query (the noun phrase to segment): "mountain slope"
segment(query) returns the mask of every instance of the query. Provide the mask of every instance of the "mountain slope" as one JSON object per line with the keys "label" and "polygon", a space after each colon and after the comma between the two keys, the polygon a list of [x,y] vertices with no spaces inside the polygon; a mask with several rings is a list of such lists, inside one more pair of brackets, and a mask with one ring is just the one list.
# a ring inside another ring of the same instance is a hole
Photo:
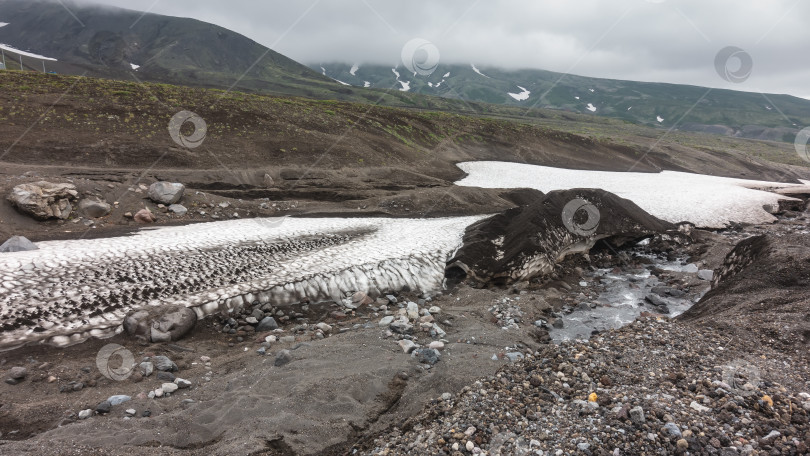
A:
{"label": "mountain slope", "polygon": [[[45,0],[0,0],[0,22],[8,24],[0,28],[0,42],[14,48],[57,59],[45,62],[47,71],[131,80],[137,79],[189,85],[228,88],[237,83],[240,89],[336,98],[347,91],[341,86],[304,66],[241,35],[221,27],[192,19],[170,17],[117,8],[78,5],[68,1],[71,14],[58,2]],[[23,56],[23,64],[26,69],[42,71],[42,62],[38,59]],[[8,69],[19,69],[19,62],[11,61]],[[6,51],[7,57],[17,59],[16,53]]]}
{"label": "mountain slope", "polygon": [[432,95],[477,102],[501,104],[527,109],[532,107],[559,109],[586,114],[619,118],[635,123],[666,128],[676,125],[682,130],[700,131],[749,138],[792,142],[799,130],[810,124],[810,101],[792,96],[752,93],[673,84],[639,82],[592,78],[537,70],[508,70],[470,65],[440,65],[428,76],[409,74],[405,68],[379,65],[351,65],[343,63],[310,65],[327,76],[358,87],[394,87],[413,93]]}

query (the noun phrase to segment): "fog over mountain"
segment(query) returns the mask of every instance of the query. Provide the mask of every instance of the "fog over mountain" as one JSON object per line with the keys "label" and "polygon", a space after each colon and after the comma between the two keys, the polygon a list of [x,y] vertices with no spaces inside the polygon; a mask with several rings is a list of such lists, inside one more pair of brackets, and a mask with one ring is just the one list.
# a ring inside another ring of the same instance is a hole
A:
{"label": "fog over mountain", "polygon": [[[432,41],[440,49],[442,62],[498,66],[506,68],[536,68],[595,77],[679,83],[774,93],[785,93],[810,98],[809,71],[803,60],[810,32],[802,20],[810,15],[810,4],[793,0],[755,1],[645,0],[583,1],[574,9],[565,2],[537,1],[472,1],[468,0],[393,2],[379,0],[307,1],[300,2],[233,0],[225,3],[213,0],[184,1],[148,0],[80,0],[159,13],[200,19],[237,31],[297,61],[311,64],[332,62],[397,64],[403,44],[416,37]],[[750,54],[754,65],[750,78],[739,85],[720,79],[713,65],[716,54],[725,46],[737,46]]]}

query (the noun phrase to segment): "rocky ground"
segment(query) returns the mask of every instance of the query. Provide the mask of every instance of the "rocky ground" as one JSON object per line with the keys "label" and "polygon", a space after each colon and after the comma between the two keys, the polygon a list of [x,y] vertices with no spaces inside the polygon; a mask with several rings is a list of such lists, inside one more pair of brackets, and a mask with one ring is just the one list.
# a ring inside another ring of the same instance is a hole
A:
{"label": "rocky ground", "polygon": [[[5,383],[0,384],[0,454],[348,454],[356,450],[372,454],[785,454],[802,454],[808,444],[808,358],[800,330],[774,313],[759,323],[739,313],[697,322],[668,319],[654,297],[636,306],[641,319],[620,329],[599,330],[589,339],[550,343],[556,332],[563,333],[571,316],[590,315],[620,304],[602,299],[611,285],[600,271],[626,278],[627,290],[642,287],[644,295],[698,301],[710,287],[699,271],[722,270],[725,258],[740,238],[764,232],[797,245],[805,230],[804,214],[792,213],[776,224],[719,233],[693,232],[685,245],[657,238],[634,249],[617,251],[597,246],[589,257],[561,264],[542,281],[491,290],[464,286],[430,298],[407,293],[372,300],[361,295],[347,307],[331,304],[292,308],[245,306],[241,313],[208,317],[180,342],[147,345],[123,336],[61,349],[34,347],[4,353],[1,361]],[[100,370],[97,360],[111,342],[129,351],[137,368],[122,371],[116,354]],[[657,287],[631,280],[645,271],[657,279]],[[661,266],[684,258],[688,264],[679,270],[664,270]],[[793,301],[805,290],[800,284],[791,289]]]}

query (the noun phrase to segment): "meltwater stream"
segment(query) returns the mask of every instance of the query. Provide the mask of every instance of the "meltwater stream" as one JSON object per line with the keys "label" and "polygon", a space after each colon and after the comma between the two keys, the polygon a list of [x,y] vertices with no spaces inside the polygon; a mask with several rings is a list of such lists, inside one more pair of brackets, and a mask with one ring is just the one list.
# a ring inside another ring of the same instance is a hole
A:
{"label": "meltwater stream", "polygon": [[[598,290],[598,298],[583,301],[569,313],[562,316],[562,328],[552,327],[549,334],[556,343],[574,339],[588,339],[594,331],[603,331],[619,328],[632,322],[644,312],[666,315],[671,318],[682,314],[701,298],[709,288],[709,282],[705,281],[700,290],[692,290],[688,293],[668,286],[653,271],[662,270],[677,274],[696,275],[699,269],[693,264],[688,264],[682,260],[671,261],[652,256],[637,253],[636,256],[644,256],[653,262],[641,267],[600,268],[586,273],[584,279],[589,286]],[[649,301],[650,296],[659,306]]]}

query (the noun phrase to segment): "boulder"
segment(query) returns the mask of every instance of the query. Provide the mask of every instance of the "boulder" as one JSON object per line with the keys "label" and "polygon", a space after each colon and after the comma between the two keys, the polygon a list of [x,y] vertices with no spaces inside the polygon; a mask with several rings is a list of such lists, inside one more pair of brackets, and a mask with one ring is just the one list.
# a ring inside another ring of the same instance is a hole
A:
{"label": "boulder", "polygon": [[156,219],[150,210],[146,209],[142,209],[133,216],[134,220],[140,223],[152,223],[156,221]]}
{"label": "boulder", "polygon": [[111,210],[111,206],[106,202],[89,199],[84,199],[79,202],[79,210],[84,216],[92,218],[100,218],[109,214]]}
{"label": "boulder", "polygon": [[132,312],[125,317],[123,324],[125,331],[130,335],[155,343],[181,340],[180,339],[195,327],[197,319],[196,313],[192,309],[181,306],[166,306],[158,308],[143,309]]}
{"label": "boulder", "polygon": [[15,252],[36,250],[39,248],[25,237],[19,236],[12,236],[0,246],[0,253]]}
{"label": "boulder", "polygon": [[155,202],[162,204],[169,205],[177,203],[182,199],[185,189],[184,185],[180,183],[160,182],[156,182],[151,185],[148,190],[148,197]]}
{"label": "boulder", "polygon": [[14,187],[7,198],[18,210],[39,220],[45,220],[53,218],[62,219],[67,219],[73,209],[71,202],[77,198],[78,194],[75,185],[67,183],[53,183],[44,181],[33,183],[21,184]]}
{"label": "boulder", "polygon": [[173,204],[168,207],[169,211],[176,214],[180,216],[183,216],[187,214],[188,210],[185,206],[178,204]]}

